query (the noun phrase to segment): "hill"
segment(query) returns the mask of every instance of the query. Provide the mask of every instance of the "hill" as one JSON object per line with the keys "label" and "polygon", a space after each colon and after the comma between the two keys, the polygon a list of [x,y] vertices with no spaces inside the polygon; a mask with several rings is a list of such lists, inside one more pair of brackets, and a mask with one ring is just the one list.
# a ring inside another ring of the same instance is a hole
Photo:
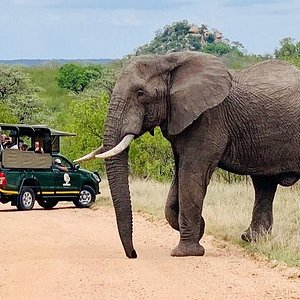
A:
{"label": "hill", "polygon": [[244,48],[240,42],[232,42],[225,38],[220,30],[214,29],[210,29],[205,25],[200,25],[190,24],[186,19],[166,26],[162,30],[158,30],[153,40],[148,43],[137,48],[134,55],[151,54],[162,54],[187,50],[205,52],[221,56],[230,53],[235,53],[241,55],[243,54]]}

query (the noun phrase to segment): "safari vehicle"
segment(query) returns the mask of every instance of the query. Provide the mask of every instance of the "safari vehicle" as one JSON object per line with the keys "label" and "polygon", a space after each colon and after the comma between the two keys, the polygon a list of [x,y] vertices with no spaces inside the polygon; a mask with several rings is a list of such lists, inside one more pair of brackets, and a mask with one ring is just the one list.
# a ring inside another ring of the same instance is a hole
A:
{"label": "safari vehicle", "polygon": [[[11,206],[16,206],[20,210],[32,210],[36,200],[41,207],[48,209],[52,208],[60,201],[73,201],[76,207],[82,208],[89,207],[95,200],[96,196],[99,192],[99,184],[101,180],[97,172],[92,172],[82,169],[78,164],[74,164],[59,153],[60,147],[60,138],[67,136],[74,136],[75,134],[54,130],[42,125],[4,124],[0,122],[1,132],[1,141],[8,139],[18,147],[4,148],[1,144],[0,177],[0,203],[6,203],[11,202]],[[42,153],[36,153],[34,146],[37,141],[42,148]],[[21,151],[26,143],[28,147],[28,151]],[[60,160],[60,167],[54,164]]]}

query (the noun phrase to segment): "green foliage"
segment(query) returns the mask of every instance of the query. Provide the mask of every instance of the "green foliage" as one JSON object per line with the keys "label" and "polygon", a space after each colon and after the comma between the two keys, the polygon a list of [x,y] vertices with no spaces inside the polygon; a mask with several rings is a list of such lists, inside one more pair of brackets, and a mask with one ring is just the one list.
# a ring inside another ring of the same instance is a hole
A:
{"label": "green foliage", "polygon": [[6,104],[0,103],[0,122],[3,123],[17,123],[18,121],[17,117],[13,115],[10,109]]}
{"label": "green foliage", "polygon": [[275,50],[275,56],[276,58],[285,60],[299,67],[300,67],[300,41],[296,42],[295,40],[290,37],[287,37],[280,41],[281,48]]}
{"label": "green foliage", "polygon": [[56,79],[58,72],[60,66],[58,65],[48,64],[43,66],[28,68],[25,70],[30,74],[33,84],[40,86],[42,90],[39,92],[39,96],[45,100],[49,109],[55,116],[66,109],[69,103],[75,96],[70,95],[69,91],[65,89],[58,86]]}
{"label": "green foliage", "polygon": [[102,69],[101,65],[92,65],[84,66],[76,64],[70,63],[64,65],[59,69],[57,77],[57,82],[60,87],[65,88],[77,94],[84,91],[85,89],[92,80],[100,77]]}
{"label": "green foliage", "polygon": [[23,123],[37,123],[41,122],[44,118],[46,114],[46,107],[44,101],[38,95],[40,88],[32,84],[31,80],[29,75],[23,72],[20,68],[14,67],[0,66],[0,103],[5,104],[8,109],[9,107],[10,115],[15,117],[18,122]]}
{"label": "green foliage", "polygon": [[0,66],[0,101],[4,102],[17,95],[28,94],[32,94],[40,90],[31,84],[30,77],[26,74],[19,68],[15,67]]}
{"label": "green foliage", "polygon": [[18,120],[18,122],[26,124],[34,124],[43,123],[47,119],[46,112],[47,109],[44,103],[38,96],[34,94],[35,95],[19,95],[18,98],[14,98],[14,99],[9,105],[10,108]]}
{"label": "green foliage", "polygon": [[[76,133],[78,135],[62,142],[62,152],[66,154],[71,159],[76,159],[99,147],[102,143],[104,123],[107,114],[109,98],[107,94],[103,93],[97,98],[91,98],[83,100],[78,99],[71,101],[68,114],[68,123],[64,128],[65,130]],[[103,160],[93,160],[85,163],[84,164],[87,168],[101,171],[102,173],[104,170]]]}
{"label": "green foliage", "polygon": [[300,41],[296,42],[290,37],[287,37],[280,41],[281,48],[275,50],[275,57],[277,58],[284,59],[299,58],[300,60]]}
{"label": "green foliage", "polygon": [[161,132],[159,128],[155,128],[155,135],[153,138],[148,132],[131,143],[129,155],[132,175],[141,177],[146,178],[152,178],[161,181],[170,180],[172,177],[174,167],[172,150],[168,141],[163,137]]}
{"label": "green foliage", "polygon": [[115,84],[117,79],[117,77],[122,66],[122,61],[118,61],[114,63],[102,66],[101,71],[98,76],[92,79],[84,92],[81,96],[81,97],[85,98],[96,97],[103,92],[107,93],[110,96],[112,93]]}
{"label": "green foliage", "polygon": [[239,49],[233,45],[222,42],[218,42],[214,43],[207,43],[207,44],[203,46],[202,51],[208,53],[220,56],[222,56],[229,53],[236,53],[239,55],[241,55],[241,53]]}

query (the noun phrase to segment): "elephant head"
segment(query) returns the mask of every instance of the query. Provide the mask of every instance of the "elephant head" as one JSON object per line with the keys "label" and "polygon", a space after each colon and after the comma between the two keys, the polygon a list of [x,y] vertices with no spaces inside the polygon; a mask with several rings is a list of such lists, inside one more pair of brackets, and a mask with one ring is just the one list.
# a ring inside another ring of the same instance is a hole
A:
{"label": "elephant head", "polygon": [[132,240],[132,213],[128,180],[128,153],[127,148],[131,140],[148,131],[152,131],[157,126],[163,126],[169,136],[177,136],[205,111],[221,103],[229,93],[231,86],[231,76],[218,58],[211,55],[192,52],[170,53],[163,56],[144,56],[133,59],[122,71],[117,81],[113,91],[105,127],[104,141],[103,146],[80,159],[78,161],[94,158],[106,158],[106,169],[115,210],[120,237],[127,256],[132,259],[137,257]]}

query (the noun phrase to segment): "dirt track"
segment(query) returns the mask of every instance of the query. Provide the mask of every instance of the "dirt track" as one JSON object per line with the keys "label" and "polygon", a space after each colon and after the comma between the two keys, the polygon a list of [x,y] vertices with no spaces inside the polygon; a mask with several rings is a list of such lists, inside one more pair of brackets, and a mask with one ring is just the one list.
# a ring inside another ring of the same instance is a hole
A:
{"label": "dirt track", "polygon": [[296,278],[291,270],[279,270],[270,268],[265,262],[252,260],[231,246],[224,247],[224,243],[216,241],[212,237],[205,236],[203,245],[206,249],[206,255],[202,257],[174,258],[168,254],[177,243],[179,235],[163,222],[153,224],[140,215],[135,215],[135,244],[139,259],[130,260],[125,257],[118,237],[113,209],[102,207],[96,210],[86,209],[76,209],[66,203],[51,211],[41,210],[37,204],[34,210],[27,212],[16,211],[9,205],[1,205],[0,226],[1,230],[0,243],[0,299],[200,299],[300,299],[300,278]]}

